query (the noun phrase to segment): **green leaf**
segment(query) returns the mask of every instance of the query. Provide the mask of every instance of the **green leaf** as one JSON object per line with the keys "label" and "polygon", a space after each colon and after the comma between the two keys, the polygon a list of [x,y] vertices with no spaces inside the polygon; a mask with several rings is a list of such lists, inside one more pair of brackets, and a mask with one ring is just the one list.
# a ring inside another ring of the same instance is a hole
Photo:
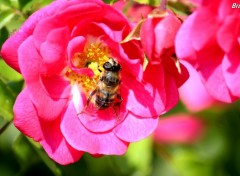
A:
{"label": "green leaf", "polygon": [[0,79],[0,108],[1,106],[0,111],[0,116],[2,116],[5,120],[10,121],[12,120],[13,116],[13,106],[15,99],[15,97],[13,93],[7,84],[5,83]]}
{"label": "green leaf", "polygon": [[32,14],[32,13],[45,6],[51,3],[53,1],[51,0],[33,0],[26,2],[24,1],[26,0],[21,0],[25,2],[22,2],[22,6],[21,9],[23,13],[28,15],[28,16]]}
{"label": "green leaf", "polygon": [[119,0],[103,0],[104,2],[108,4],[112,4],[118,1]]}
{"label": "green leaf", "polygon": [[41,151],[39,148],[35,148],[36,150],[36,151],[42,160],[46,165],[54,174],[56,176],[60,176],[62,175],[61,171],[57,166],[55,162],[51,159],[49,157],[44,150],[41,149]]}
{"label": "green leaf", "polygon": [[1,0],[0,6],[0,10],[3,10],[5,6],[6,7],[10,7],[11,5],[11,4],[10,0]]}
{"label": "green leaf", "polygon": [[18,0],[19,5],[19,9],[23,9],[23,7],[27,5],[29,2],[29,0]]}
{"label": "green leaf", "polygon": [[[19,134],[19,132],[16,128],[12,122],[7,122],[8,126],[1,135],[0,138],[0,150],[1,162],[2,160],[1,151],[13,152],[10,150],[13,148],[11,148],[16,139]],[[1,129],[3,128],[3,124],[5,124],[7,123],[3,120],[5,119],[0,118],[0,125]]]}
{"label": "green leaf", "polygon": [[17,72],[10,67],[1,59],[0,60],[0,108],[0,114],[4,119],[8,121],[12,120],[13,116],[13,105],[15,101],[17,94],[21,91],[23,84],[22,76]]}
{"label": "green leaf", "polygon": [[[206,132],[205,138],[201,141],[201,144],[196,145],[197,153],[199,158],[201,158],[208,163],[216,163],[222,160],[228,155],[227,136],[225,136],[225,133],[217,128],[213,127],[212,126],[210,130]],[[207,147],[207,151],[206,149]]]}
{"label": "green leaf", "polygon": [[15,141],[13,145],[13,150],[17,156],[18,159],[20,164],[21,164],[21,167],[26,168],[30,166],[35,162],[37,162],[39,158],[37,156],[34,149],[28,141],[27,138],[20,134],[16,140]]}
{"label": "green leaf", "polygon": [[10,33],[13,31],[17,30],[20,26],[26,19],[26,15],[20,10],[19,9],[19,5],[18,0],[3,0],[3,2],[2,4],[2,0],[1,0],[0,5],[0,18],[1,16],[0,25],[0,29],[4,27],[8,28],[7,29]]}
{"label": "green leaf", "polygon": [[0,60],[0,79],[5,83],[7,87],[11,89],[13,95],[15,98],[20,91],[21,91],[23,84],[23,82],[22,75],[10,67],[1,59]]}
{"label": "green leaf", "polygon": [[[26,137],[22,135],[18,135],[20,136],[15,140],[13,147],[13,150],[16,155],[21,167],[20,173],[17,174],[20,175],[33,175],[37,174],[42,175],[52,175],[53,172],[55,176],[60,176],[61,172],[57,167],[56,163],[50,159],[42,148],[37,147],[34,145],[32,145],[32,139]],[[44,168],[40,170],[41,173],[37,173],[40,171],[36,171],[32,169],[34,168],[39,169],[40,166]],[[43,163],[45,163],[45,167],[44,165]]]}
{"label": "green leaf", "polygon": [[173,13],[184,15],[188,15],[192,13],[191,10],[191,6],[189,5],[188,7],[187,5],[180,2],[181,1],[177,1],[175,2],[169,2],[167,6],[167,8],[172,10],[175,12]]}
{"label": "green leaf", "polygon": [[19,15],[15,15],[10,22],[6,24],[6,27],[10,34],[9,36],[10,36],[17,31],[26,19],[24,15],[22,14],[17,14]]}
{"label": "green leaf", "polygon": [[[83,174],[78,174],[81,175],[117,175],[122,172],[120,172],[117,163],[116,165],[115,157],[113,156],[103,156],[98,158],[94,158],[94,157],[87,153],[86,152],[80,160],[81,163],[83,159],[86,163],[86,164],[85,168],[87,169],[87,174],[85,174],[81,172]],[[126,166],[125,169],[126,171]]]}
{"label": "green leaf", "polygon": [[134,0],[134,1],[139,3],[142,4],[150,5],[154,6],[158,6],[160,3],[160,1],[158,0]]}
{"label": "green leaf", "polygon": [[194,151],[188,150],[182,150],[174,153],[174,166],[176,167],[177,171],[181,173],[180,175],[189,176],[208,176],[212,176],[213,168],[213,166],[201,158],[198,157]]}
{"label": "green leaf", "polygon": [[5,42],[8,37],[9,33],[6,27],[2,27],[4,28],[0,29],[0,48],[1,48],[3,43]]}
{"label": "green leaf", "polygon": [[150,175],[151,170],[152,152],[153,145],[152,138],[150,137],[136,143],[132,143],[129,148],[126,154],[126,158],[129,166],[134,168],[134,169],[136,173],[134,174],[141,176]]}
{"label": "green leaf", "polygon": [[[0,175],[3,176],[9,176],[16,175],[16,173],[19,169],[19,165],[16,161],[16,157],[12,149],[14,142],[19,134],[19,132],[15,127],[12,122],[10,122],[8,127],[4,130],[4,132],[0,134],[0,157],[1,155],[0,164]],[[3,124],[6,123],[1,117],[0,119],[0,124],[1,130]]]}
{"label": "green leaf", "polygon": [[0,59],[0,78],[2,78],[7,81],[18,81],[22,80],[22,78],[21,74],[16,71],[6,64],[3,59]]}
{"label": "green leaf", "polygon": [[11,9],[3,11],[0,12],[1,19],[0,24],[0,30],[2,28],[13,19],[14,15],[15,15]]}

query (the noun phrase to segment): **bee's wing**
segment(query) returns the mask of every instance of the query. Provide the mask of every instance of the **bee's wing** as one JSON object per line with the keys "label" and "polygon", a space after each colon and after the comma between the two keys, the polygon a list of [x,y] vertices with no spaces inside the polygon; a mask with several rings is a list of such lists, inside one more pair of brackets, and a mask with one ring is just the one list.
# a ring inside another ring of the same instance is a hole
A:
{"label": "bee's wing", "polygon": [[95,88],[91,93],[88,98],[87,103],[84,108],[82,112],[88,113],[88,114],[92,115],[96,113],[99,109],[100,108],[96,107],[95,103],[96,99],[96,94],[97,88]]}

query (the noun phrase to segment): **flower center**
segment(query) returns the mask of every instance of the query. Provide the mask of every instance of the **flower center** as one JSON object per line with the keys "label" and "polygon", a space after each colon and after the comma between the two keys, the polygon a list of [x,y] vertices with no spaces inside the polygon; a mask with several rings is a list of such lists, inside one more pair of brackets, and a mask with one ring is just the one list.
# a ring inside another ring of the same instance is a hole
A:
{"label": "flower center", "polygon": [[94,74],[92,77],[87,74],[78,73],[78,72],[71,69],[68,69],[66,73],[67,78],[69,79],[72,85],[77,84],[81,86],[83,91],[87,95],[92,91],[93,91],[96,86],[97,82],[99,81],[100,75],[103,70],[103,64],[107,61],[109,60],[109,50],[107,46],[105,46],[101,43],[93,43],[85,47],[83,52],[81,53],[78,52],[73,55],[72,62],[73,66],[78,70],[78,69],[85,68],[91,69]]}

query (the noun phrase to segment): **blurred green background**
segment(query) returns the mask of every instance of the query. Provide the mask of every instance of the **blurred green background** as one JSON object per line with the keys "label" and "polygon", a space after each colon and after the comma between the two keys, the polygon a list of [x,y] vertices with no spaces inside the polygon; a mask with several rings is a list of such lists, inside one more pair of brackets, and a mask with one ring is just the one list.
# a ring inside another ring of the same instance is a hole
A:
{"label": "blurred green background", "polygon": [[[131,144],[127,153],[123,156],[104,156],[99,158],[95,158],[88,154],[84,154],[79,162],[66,166],[59,165],[50,159],[48,157],[40,145],[20,133],[14,126],[12,122],[13,118],[12,108],[16,97],[24,85],[21,75],[16,72],[6,65],[4,61],[0,57],[0,176],[23,176],[28,175],[41,176],[46,175],[50,176],[54,175],[58,176],[62,175],[71,176],[80,175],[85,176],[111,175],[122,176],[221,176],[236,176],[240,175],[240,116],[239,103],[236,103],[219,107],[213,107],[194,114],[204,121],[205,127],[205,131],[202,137],[193,144],[180,144],[170,145],[156,143],[151,136],[143,141]],[[0,0],[0,48],[3,43],[12,33],[18,29],[28,16],[38,9],[50,3],[52,0]],[[180,101],[175,108],[163,116],[171,115],[177,113],[189,113]],[[184,7],[178,3],[172,3],[173,8]],[[157,4],[157,1],[143,1],[152,4]],[[112,1],[106,1],[108,4]]]}

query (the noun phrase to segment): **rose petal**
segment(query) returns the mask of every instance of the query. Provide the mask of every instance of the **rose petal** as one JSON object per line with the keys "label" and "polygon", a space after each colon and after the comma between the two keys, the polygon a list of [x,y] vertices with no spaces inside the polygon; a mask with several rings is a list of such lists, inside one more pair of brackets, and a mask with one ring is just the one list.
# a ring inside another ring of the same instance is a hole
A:
{"label": "rose petal", "polygon": [[[214,13],[206,8],[202,8],[202,9],[195,12],[195,16],[191,30],[192,43],[194,48],[194,49],[198,50],[202,49],[205,45],[210,45],[215,38],[216,36],[216,31],[218,30],[219,26],[217,19],[217,16],[213,14]],[[203,29],[208,32],[203,32],[202,29]]]}
{"label": "rose petal", "polygon": [[224,77],[221,63],[223,58],[223,53],[221,49],[215,45],[213,47],[209,48],[207,48],[198,53],[199,68],[198,69],[200,74],[204,81],[204,84],[208,91],[212,96],[218,100],[225,102],[230,102],[234,101],[237,97],[232,96],[226,83],[226,81]]}
{"label": "rose petal", "polygon": [[224,102],[228,102],[228,103],[232,102],[237,98],[232,97],[231,93],[230,93],[223,76],[222,69],[220,65],[211,65],[213,66],[209,66],[208,70],[212,69],[211,70],[211,75],[207,74],[206,70],[204,69],[200,70],[200,73],[201,75],[204,79],[204,84],[210,94],[216,99]]}
{"label": "rose petal", "polygon": [[82,36],[77,36],[79,37],[75,37],[69,41],[67,49],[68,53],[68,57],[69,59],[73,58],[74,54],[78,52],[81,53],[84,49],[84,47],[86,43],[86,38]]}
{"label": "rose petal", "polygon": [[87,130],[81,123],[77,115],[77,113],[72,103],[70,103],[62,121],[61,125],[61,129],[63,133],[63,134],[70,145],[74,147],[75,149],[88,152],[91,154],[96,154],[117,155],[121,155],[125,153],[128,147],[128,143],[123,141],[116,137],[112,131],[105,132],[101,133],[94,133]]}
{"label": "rose petal", "polygon": [[181,63],[180,64],[180,71],[181,69],[180,74],[178,71],[178,76],[175,77],[175,78],[177,85],[178,88],[184,84],[189,78],[189,73],[186,67]]}
{"label": "rose petal", "polygon": [[[218,5],[217,4],[218,9],[218,17],[220,21],[224,21],[226,18],[227,17],[234,14],[238,15],[239,14],[238,10],[232,8],[233,3],[237,3],[236,2],[235,0],[222,0],[221,2],[216,0],[215,0]],[[215,4],[214,3],[213,1],[213,4],[214,5],[217,5]],[[237,25],[238,25],[237,21],[236,24]]]}
{"label": "rose petal", "polygon": [[66,1],[65,0],[66,4],[65,6],[62,6],[61,13],[58,14],[57,18],[58,18],[64,22],[66,23],[67,20],[67,23],[72,26],[69,27],[71,27],[75,26],[78,22],[83,20],[87,18],[95,19],[99,19],[99,17],[102,17],[104,12],[105,12],[103,9],[105,5],[102,1],[90,0],[86,1],[82,0],[77,0],[79,1]]}
{"label": "rose petal", "polygon": [[40,141],[43,137],[41,126],[41,125],[38,118],[37,112],[29,96],[29,93],[26,87],[18,96],[15,103],[13,108],[14,114],[14,125],[23,133],[28,136],[32,138],[36,141]]}
{"label": "rose petal", "polygon": [[39,73],[42,60],[33,44],[33,39],[34,38],[30,37],[29,38],[25,40],[18,50],[19,54],[19,65],[21,69],[21,71],[26,82],[26,86],[29,92],[31,98],[38,111],[38,115],[42,118],[46,119],[47,120],[52,120],[58,117],[60,114],[64,109],[68,101],[68,99],[54,99],[47,95],[47,94],[44,89],[40,80],[40,73]]}
{"label": "rose petal", "polygon": [[[78,161],[84,153],[84,152],[73,149],[66,141],[63,137],[59,143],[58,142],[58,147],[54,150],[52,150],[48,143],[46,141],[42,141],[40,142],[44,149],[47,153],[49,157],[53,159],[55,161],[62,165],[67,165]],[[54,140],[56,140],[55,138]],[[57,137],[57,134],[56,135]]]}
{"label": "rose petal", "polygon": [[[172,50],[171,55],[174,51],[174,45],[175,37],[179,28],[181,24],[180,20],[174,15],[170,13],[168,13],[168,15],[159,22],[156,25],[154,30],[155,34],[155,40],[153,40],[155,48],[154,47],[155,57],[157,58],[162,54],[163,54],[165,49],[170,49]],[[149,34],[149,33],[150,32],[146,33]]]}
{"label": "rose petal", "polygon": [[89,1],[84,1],[80,0],[82,1],[65,1],[66,5],[61,9],[61,13],[54,17],[56,20],[61,21],[68,24],[72,32],[71,35],[73,37],[81,36],[85,36],[90,33],[89,32],[88,23],[90,22],[102,20],[103,13],[105,12],[103,9],[105,4],[102,3],[102,1],[91,0]]}
{"label": "rose petal", "polygon": [[147,58],[154,58],[155,39],[155,35],[154,28],[156,24],[157,21],[155,20],[147,19],[143,24],[141,28],[140,34],[141,42],[142,45],[144,50],[145,51],[147,56],[149,57]]}
{"label": "rose petal", "polygon": [[[185,66],[180,63],[180,61],[178,61],[174,58],[169,57],[163,58],[163,57],[161,58],[164,69],[165,72],[170,75],[175,79],[177,87],[180,87],[189,77],[188,71],[185,67]],[[176,65],[179,64],[179,66]]]}
{"label": "rose petal", "polygon": [[54,121],[50,122],[42,122],[42,126],[44,138],[42,141],[40,141],[41,144],[50,157],[54,160],[63,165],[65,165],[78,161],[83,154],[83,152],[81,151],[79,151],[73,148],[68,144],[63,136],[61,131],[60,128],[60,118]]}
{"label": "rose petal", "polygon": [[37,11],[30,16],[25,22],[20,29],[9,38],[7,40],[3,45],[1,51],[2,58],[6,61],[7,65],[8,64],[15,69],[15,70],[20,71],[20,69],[18,63],[18,56],[17,52],[19,47],[25,39],[26,39],[32,34],[35,27],[38,22],[43,19],[43,18],[51,15],[54,14],[61,4],[57,1],[50,4],[52,5],[48,6],[47,6]]}
{"label": "rose petal", "polygon": [[234,44],[237,42],[237,38],[239,34],[240,30],[240,17],[239,15],[237,16],[230,16],[226,18],[225,18],[224,22],[221,26],[217,33],[217,37],[218,43],[223,50],[227,53],[232,49]]}
{"label": "rose petal", "polygon": [[71,87],[70,82],[63,77],[63,76],[58,75],[50,76],[46,75],[41,75],[41,81],[44,89],[48,95],[49,96],[52,98],[56,99],[69,98],[71,97]]}
{"label": "rose petal", "polygon": [[165,102],[165,109],[162,113],[162,114],[170,110],[171,109],[178,103],[179,99],[178,86],[177,88],[175,77],[174,77],[169,74],[165,74],[165,86],[164,84],[165,88],[166,99]]}
{"label": "rose petal", "polygon": [[93,31],[92,32],[95,30],[90,29],[90,26],[93,21],[97,21],[101,20],[101,16],[99,15],[100,16],[93,15],[95,16],[88,16],[87,18],[83,19],[76,24],[73,28],[71,35],[74,37],[83,36],[81,37],[86,37],[86,39],[89,34],[90,34],[89,31]]}
{"label": "rose petal", "polygon": [[203,9],[211,11],[215,17],[217,15],[218,11],[219,4],[220,4],[218,0],[214,0],[210,1],[206,0],[200,0],[202,1],[200,6],[198,8],[202,10]]}
{"label": "rose petal", "polygon": [[114,133],[121,139],[125,141],[131,142],[135,142],[145,138],[153,132],[157,126],[158,122],[158,117],[149,118],[145,118],[139,117],[130,112],[129,112],[126,117],[124,121],[117,126],[114,130]]}
{"label": "rose petal", "polygon": [[157,79],[151,75],[164,75],[162,66],[160,65],[148,65],[148,68],[145,70],[143,83],[141,83],[134,78],[130,75],[123,73],[122,76],[122,86],[121,93],[124,100],[125,98],[127,103],[126,105],[127,109],[137,115],[140,116],[150,117],[155,116],[159,116],[165,108],[165,93],[164,80],[162,76]]}
{"label": "rose petal", "polygon": [[104,14],[102,19],[101,22],[107,24],[110,28],[116,30],[114,31],[118,31],[122,30],[123,26],[124,26],[126,32],[124,36],[122,37],[125,38],[128,34],[128,33],[131,29],[131,28],[128,21],[127,20],[122,14],[122,13],[113,8],[111,7],[113,6],[105,5],[103,11],[105,11],[109,12]]}
{"label": "rose petal", "polygon": [[[98,110],[94,104],[95,103],[89,103],[88,107],[87,104],[87,99],[86,95],[82,92],[81,87],[77,86],[79,85],[74,85],[72,89],[73,99],[73,103],[80,120],[86,129],[87,129],[92,132],[105,132],[110,130],[113,128],[122,121],[125,117],[127,112],[126,109],[126,102],[123,100],[119,106],[114,107],[113,108],[114,104],[108,108],[104,110]],[[95,102],[94,101],[95,96],[92,96],[92,97],[91,101]]]}
{"label": "rose petal", "polygon": [[50,16],[52,17],[47,17],[41,20],[36,26],[34,31],[33,32],[34,43],[37,49],[40,49],[41,45],[47,40],[47,37],[50,32],[54,30],[60,29],[65,27],[62,20],[56,20],[58,19],[54,16]]}
{"label": "rose petal", "polygon": [[203,0],[191,0],[192,2],[197,4],[198,5],[202,4],[202,1],[205,1]]}
{"label": "rose petal", "polygon": [[178,58],[186,60],[189,62],[194,63],[196,62],[195,57],[196,59],[196,54],[192,44],[192,27],[196,17],[196,13],[194,13],[188,17],[181,26],[176,36],[175,42],[175,46],[176,54],[178,57]]}
{"label": "rose petal", "polygon": [[187,108],[188,109],[191,111],[195,112],[203,110],[211,106],[215,102],[214,100],[209,94],[203,84],[198,73],[190,64],[186,62],[182,62],[185,66],[189,72],[190,76],[188,80],[179,88],[181,99]]}
{"label": "rose petal", "polygon": [[76,110],[77,114],[80,114],[83,110],[85,106],[87,99],[86,101],[86,96],[79,85],[78,84],[74,84],[72,87],[72,96],[73,94],[72,98],[73,104]]}
{"label": "rose petal", "polygon": [[123,120],[124,120],[127,113],[126,106],[126,101],[123,100],[119,105],[115,107],[114,103],[121,102],[119,101],[113,102],[113,105],[107,108],[108,109],[100,110],[96,109],[95,105],[91,103],[90,102],[89,106],[86,106],[86,101],[83,100],[85,98],[82,98],[82,101],[84,102],[86,110],[82,110],[84,111],[80,113],[79,118],[82,123],[85,127],[87,129],[92,132],[105,132],[110,130],[113,128]]}
{"label": "rose petal", "polygon": [[[111,56],[118,60],[118,61],[122,68],[121,71],[121,73],[127,73],[131,75],[134,75],[135,78],[139,78],[139,80],[142,76],[142,69],[143,55],[140,51],[140,50],[139,46],[135,43],[129,44],[120,44],[113,41],[106,36],[105,36],[102,38],[104,42],[109,48],[111,52]],[[127,50],[126,47],[127,47],[131,48]],[[133,54],[128,54],[132,52]]]}
{"label": "rose petal", "polygon": [[112,5],[114,8],[120,11],[122,11],[124,7],[124,6],[128,3],[121,0],[118,1],[114,2]]}
{"label": "rose petal", "polygon": [[61,133],[59,128],[60,128],[59,120],[50,123],[48,122],[40,121],[36,110],[29,96],[29,91],[25,88],[18,96],[16,102],[14,106],[14,115],[15,113],[14,121],[14,125],[22,132],[26,135],[41,143],[48,154],[52,159],[59,163],[65,165],[77,161],[82,156],[83,152],[75,150],[66,142]]}
{"label": "rose petal", "polygon": [[180,143],[191,143],[195,141],[200,137],[203,131],[203,123],[201,120],[188,115],[180,114],[176,115],[174,115],[167,118],[160,119],[157,127],[155,131],[154,132],[154,137],[155,141],[161,143],[159,144],[165,143],[169,144]]}
{"label": "rose petal", "polygon": [[62,28],[60,28],[52,30],[48,35],[45,42],[41,45],[40,49],[40,53],[43,59],[44,67],[45,65],[46,72],[48,75],[59,74],[67,64],[66,51],[66,47],[68,42],[69,34],[68,28],[64,27]]}
{"label": "rose petal", "polygon": [[145,18],[147,18],[148,14],[152,12],[151,11],[155,9],[155,7],[153,6],[151,6],[147,4],[142,4],[134,2],[131,6],[132,7],[128,8],[128,12],[126,12],[128,19],[129,17],[131,21],[136,22],[137,22]]}
{"label": "rose petal", "polygon": [[[119,112],[115,112],[114,108],[112,107],[110,107],[104,110],[93,111],[94,114],[93,114],[87,112],[83,112],[82,114],[79,115],[80,122],[81,121],[85,128],[92,132],[105,132],[110,130],[115,127],[119,122],[120,124],[120,120],[124,119],[126,115],[126,109],[122,107],[122,105],[118,108],[125,109]],[[118,119],[119,118],[120,118],[122,119]]]}
{"label": "rose petal", "polygon": [[240,97],[240,91],[239,87],[240,83],[240,62],[239,58],[240,54],[240,46],[238,45],[234,47],[234,48],[230,53],[225,55],[222,64],[223,74],[226,81],[226,83],[229,88],[231,92],[234,96]]}
{"label": "rose petal", "polygon": [[123,29],[122,29],[118,31],[110,28],[110,27],[103,23],[91,23],[90,28],[90,29],[94,29],[93,31],[98,33],[98,36],[100,36],[99,32],[100,33],[102,33],[106,35],[114,41],[117,42],[121,42],[123,38]]}
{"label": "rose petal", "polygon": [[86,39],[83,37],[81,36],[73,38],[69,43],[68,48],[68,54],[69,58],[68,63],[72,71],[74,71],[76,73],[83,75],[85,75],[91,78],[94,76],[94,73],[92,69],[88,68],[79,68],[75,66],[73,62],[74,62],[73,59],[75,53],[82,53],[84,49],[86,43]]}

